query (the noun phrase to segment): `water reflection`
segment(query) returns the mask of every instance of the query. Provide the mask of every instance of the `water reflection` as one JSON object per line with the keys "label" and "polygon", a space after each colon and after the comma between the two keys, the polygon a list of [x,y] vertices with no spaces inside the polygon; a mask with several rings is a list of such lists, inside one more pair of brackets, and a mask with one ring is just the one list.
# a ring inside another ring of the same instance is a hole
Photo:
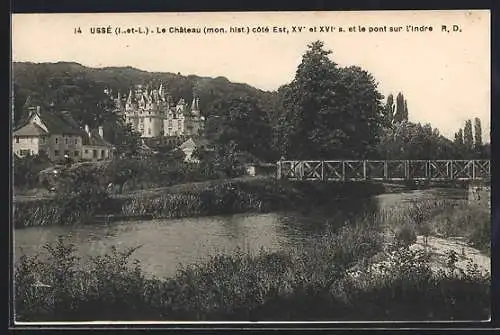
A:
{"label": "water reflection", "polygon": [[279,212],[279,219],[280,223],[277,228],[282,231],[285,236],[292,236],[299,241],[302,241],[314,238],[325,233],[326,231],[335,230],[349,222],[356,221],[358,218],[377,211],[379,206],[379,201],[375,198],[365,198],[353,200],[343,200],[333,201],[327,206],[317,208],[314,210],[308,210],[289,212]]}
{"label": "water reflection", "polygon": [[230,253],[239,248],[251,253],[257,252],[262,248],[269,250],[277,250],[309,242],[326,231],[338,229],[346,222],[374,212],[381,208],[385,208],[409,202],[430,199],[440,200],[444,198],[453,199],[464,199],[466,190],[454,189],[431,189],[414,191],[396,194],[387,194],[365,199],[335,201],[325,207],[291,212],[278,212],[263,214],[244,214],[171,220],[155,220],[139,222],[127,222],[99,225],[68,227],[58,226],[15,230],[14,236],[15,246],[15,260],[23,254],[32,255],[39,252],[44,252],[43,245],[48,242],[55,242],[59,235],[78,246],[79,257],[84,261],[93,256],[101,255],[110,251],[112,246],[117,246],[119,250],[141,246],[132,256],[140,260],[145,271],[152,275],[163,276],[173,275],[180,264],[186,265],[203,261],[209,256],[220,252]]}

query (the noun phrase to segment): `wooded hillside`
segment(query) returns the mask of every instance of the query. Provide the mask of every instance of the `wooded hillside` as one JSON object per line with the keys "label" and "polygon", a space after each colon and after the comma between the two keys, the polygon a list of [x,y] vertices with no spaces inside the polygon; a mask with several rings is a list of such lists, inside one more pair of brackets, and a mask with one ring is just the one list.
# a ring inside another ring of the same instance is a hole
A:
{"label": "wooded hillside", "polygon": [[26,111],[22,108],[29,96],[31,105],[38,105],[48,108],[52,103],[60,110],[69,110],[78,121],[92,125],[96,122],[96,115],[102,112],[99,107],[106,98],[104,89],[111,89],[114,96],[119,92],[126,95],[134,84],[151,84],[157,86],[162,82],[176,102],[181,97],[189,101],[192,99],[194,90],[200,99],[200,108],[204,116],[215,115],[220,115],[221,111],[216,108],[221,102],[236,98],[248,98],[259,101],[263,110],[270,111],[265,107],[273,103],[274,94],[257,89],[246,84],[233,83],[223,77],[209,78],[192,75],[184,76],[179,74],[169,73],[148,72],[130,67],[89,68],[73,62],[43,63],[34,63],[18,62],[13,64],[14,93],[15,113],[14,118],[17,125],[26,115]]}

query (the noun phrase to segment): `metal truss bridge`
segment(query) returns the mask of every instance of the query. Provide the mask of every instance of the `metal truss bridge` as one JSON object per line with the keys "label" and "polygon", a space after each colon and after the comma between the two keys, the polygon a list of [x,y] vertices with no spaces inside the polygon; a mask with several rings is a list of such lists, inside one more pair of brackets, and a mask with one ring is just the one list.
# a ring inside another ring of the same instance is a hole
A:
{"label": "metal truss bridge", "polygon": [[490,179],[490,160],[355,160],[295,161],[283,160],[277,162],[277,179],[282,180],[336,181],[454,181],[486,181]]}

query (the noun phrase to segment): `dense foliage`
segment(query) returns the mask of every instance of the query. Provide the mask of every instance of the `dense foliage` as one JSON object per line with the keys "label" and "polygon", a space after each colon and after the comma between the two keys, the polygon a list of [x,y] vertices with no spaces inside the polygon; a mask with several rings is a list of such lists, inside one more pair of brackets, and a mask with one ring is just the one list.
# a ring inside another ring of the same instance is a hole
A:
{"label": "dense foliage", "polygon": [[52,164],[46,156],[41,156],[37,155],[20,158],[14,155],[14,159],[13,180],[13,185],[18,188],[32,188],[36,187],[40,185],[39,172],[51,166]]}
{"label": "dense foliage", "polygon": [[266,113],[259,105],[258,100],[247,98],[235,98],[230,100],[221,100],[217,106],[217,109],[226,113],[210,120],[206,127],[206,136],[218,147],[222,147],[230,143],[234,143],[234,150],[248,153],[266,160],[272,160],[273,156],[270,144],[272,137],[272,130],[270,122]]}
{"label": "dense foliage", "polygon": [[389,94],[384,108],[384,115],[380,140],[378,145],[377,156],[382,159],[488,159],[490,155],[489,143],[483,145],[482,140],[481,122],[479,118],[475,118],[475,131],[473,136],[471,119],[466,121],[464,129],[460,129],[455,135],[453,141],[440,134],[439,129],[433,128],[430,123],[423,124],[408,121],[408,108],[406,99],[400,91],[395,102],[392,94]]}
{"label": "dense foliage", "polygon": [[454,144],[458,152],[458,157],[465,158],[490,158],[491,155],[490,150],[490,143],[483,143],[482,138],[482,133],[481,120],[477,116],[474,120],[474,130],[473,132],[472,120],[468,120],[466,121],[463,129],[461,128],[455,133],[454,138]]}
{"label": "dense foliage", "polygon": [[454,159],[461,157],[459,152],[452,142],[440,134],[438,130],[434,128],[429,124],[422,125],[419,123],[404,121],[403,122],[395,123],[385,129],[381,138],[378,149],[379,158],[388,159]]}
{"label": "dense foliage", "polygon": [[280,154],[292,158],[308,158],[312,159],[329,158],[354,158],[365,157],[374,151],[378,138],[379,128],[383,118],[383,109],[380,101],[382,97],[371,74],[358,67],[339,68],[328,56],[332,51],[325,50],[322,42],[317,41],[310,44],[297,70],[294,80],[289,84],[280,89],[282,98],[279,122],[276,126],[277,130],[276,141]]}

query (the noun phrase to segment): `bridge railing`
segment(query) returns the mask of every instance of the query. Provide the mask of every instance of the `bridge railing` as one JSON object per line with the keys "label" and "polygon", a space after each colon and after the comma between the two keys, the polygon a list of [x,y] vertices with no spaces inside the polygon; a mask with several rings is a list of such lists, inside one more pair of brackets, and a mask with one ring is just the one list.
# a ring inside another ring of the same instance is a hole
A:
{"label": "bridge railing", "polygon": [[487,180],[491,177],[490,160],[309,160],[305,161],[283,160],[277,162],[277,179],[301,180],[339,181],[388,180],[396,181],[413,180],[449,181]]}

